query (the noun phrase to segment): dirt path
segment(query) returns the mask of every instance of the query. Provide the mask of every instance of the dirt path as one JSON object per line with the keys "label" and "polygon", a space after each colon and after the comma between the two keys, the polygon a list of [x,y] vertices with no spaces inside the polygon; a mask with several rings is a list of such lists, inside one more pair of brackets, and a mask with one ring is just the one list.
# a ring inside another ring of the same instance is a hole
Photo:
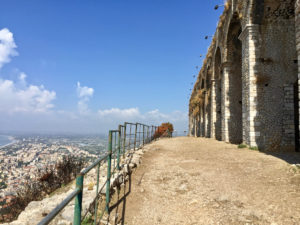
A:
{"label": "dirt path", "polygon": [[[141,166],[132,174],[130,194],[126,197],[124,215],[124,224],[131,225],[176,224],[180,225],[205,224],[279,224],[300,224],[300,171],[295,172],[289,164],[279,158],[247,149],[238,149],[236,145],[227,144],[209,139],[180,137],[182,138],[165,139],[155,142],[149,146],[153,150],[146,152],[143,156]],[[296,160],[300,160],[298,153]]]}

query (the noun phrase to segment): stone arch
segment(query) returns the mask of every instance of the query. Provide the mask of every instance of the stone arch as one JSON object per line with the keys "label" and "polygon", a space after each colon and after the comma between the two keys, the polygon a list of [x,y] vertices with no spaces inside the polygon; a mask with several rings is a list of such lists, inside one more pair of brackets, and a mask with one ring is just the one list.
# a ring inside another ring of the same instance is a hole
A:
{"label": "stone arch", "polygon": [[214,59],[214,73],[212,89],[212,98],[213,102],[212,107],[212,114],[213,116],[212,121],[213,131],[214,131],[213,135],[214,135],[216,139],[221,141],[222,137],[222,125],[221,120],[222,122],[221,105],[221,76],[222,72],[221,65],[222,60],[221,57],[221,52],[220,47],[217,47],[217,48]]}
{"label": "stone arch", "polygon": [[242,26],[238,15],[235,13],[231,19],[228,31],[226,43],[226,50],[227,48],[226,57],[227,61],[224,65],[226,68],[226,73],[223,75],[226,76],[225,81],[223,85],[226,91],[224,92],[225,96],[225,115],[224,122],[227,129],[223,129],[224,133],[229,132],[225,136],[225,140],[235,144],[239,144],[243,142],[243,129],[242,96],[242,43],[239,39],[239,35],[241,34],[242,30]]}

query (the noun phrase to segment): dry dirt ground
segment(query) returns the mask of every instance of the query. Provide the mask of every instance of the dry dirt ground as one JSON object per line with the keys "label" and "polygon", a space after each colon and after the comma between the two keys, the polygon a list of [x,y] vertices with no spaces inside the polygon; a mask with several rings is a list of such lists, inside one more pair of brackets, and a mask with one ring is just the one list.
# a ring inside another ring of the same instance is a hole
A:
{"label": "dry dirt ground", "polygon": [[126,196],[121,199],[119,204],[111,215],[118,215],[117,224],[140,225],[166,224],[170,225],[215,224],[266,224],[279,225],[300,224],[300,172],[286,162],[300,162],[299,154],[285,154],[286,159],[247,149],[238,149],[236,145],[227,144],[212,139],[180,137],[171,139],[163,139],[153,143],[148,146],[151,150],[144,153],[142,159],[142,163],[131,176],[131,187]]}

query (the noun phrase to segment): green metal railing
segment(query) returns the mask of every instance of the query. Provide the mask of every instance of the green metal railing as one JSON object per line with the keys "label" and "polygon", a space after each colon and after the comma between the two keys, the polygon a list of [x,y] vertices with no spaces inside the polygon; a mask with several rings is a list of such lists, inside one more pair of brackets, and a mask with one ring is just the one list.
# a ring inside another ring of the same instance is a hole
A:
{"label": "green metal railing", "polygon": [[[125,157],[126,151],[138,149],[144,145],[154,140],[155,131],[159,128],[156,126],[149,126],[139,123],[131,123],[125,122],[124,125],[119,125],[118,130],[109,130],[107,154],[99,158],[92,164],[83,170],[76,178],[76,189],[70,194],[55,208],[42,220],[37,225],[44,225],[48,224],[75,198],[74,216],[73,225],[80,225],[83,220],[87,215],[88,211],[82,216],[82,205],[84,181],[84,176],[91,170],[96,167],[97,176],[95,197],[93,202],[94,204],[94,225],[96,225],[98,220],[100,221],[105,212],[109,213],[109,207],[111,195],[110,191],[111,187],[110,181],[113,174],[121,169],[120,160],[121,156]],[[107,162],[107,175],[105,183],[100,188],[99,185],[100,169],[101,163],[104,163]],[[105,207],[99,216],[97,215],[100,196],[102,191],[106,185],[105,200]]]}

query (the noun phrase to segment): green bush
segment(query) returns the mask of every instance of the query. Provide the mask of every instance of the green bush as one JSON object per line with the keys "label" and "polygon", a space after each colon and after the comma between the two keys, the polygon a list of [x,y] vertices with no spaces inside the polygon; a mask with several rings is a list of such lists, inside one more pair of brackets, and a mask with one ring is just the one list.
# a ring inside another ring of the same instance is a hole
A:
{"label": "green bush", "polygon": [[93,220],[91,215],[88,215],[90,216],[85,217],[83,221],[82,220],[81,225],[92,225],[94,221]]}
{"label": "green bush", "polygon": [[240,144],[239,143],[238,148],[247,148],[247,145],[245,144]]}
{"label": "green bush", "polygon": [[249,147],[250,150],[253,150],[258,151],[259,150],[257,146],[252,146],[254,147]]}

